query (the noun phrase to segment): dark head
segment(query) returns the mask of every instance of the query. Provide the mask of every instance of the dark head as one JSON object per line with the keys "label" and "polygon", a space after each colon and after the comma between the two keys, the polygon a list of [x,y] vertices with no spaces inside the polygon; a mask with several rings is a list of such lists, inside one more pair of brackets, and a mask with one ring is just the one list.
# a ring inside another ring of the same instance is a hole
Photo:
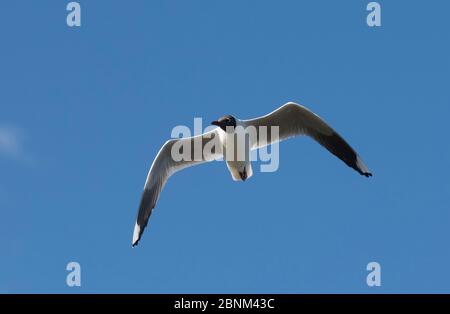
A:
{"label": "dark head", "polygon": [[215,121],[211,122],[212,126],[213,125],[219,126],[222,130],[226,131],[226,127],[229,126],[235,128],[236,128],[236,120],[233,116],[229,115],[225,115],[227,116],[224,116]]}

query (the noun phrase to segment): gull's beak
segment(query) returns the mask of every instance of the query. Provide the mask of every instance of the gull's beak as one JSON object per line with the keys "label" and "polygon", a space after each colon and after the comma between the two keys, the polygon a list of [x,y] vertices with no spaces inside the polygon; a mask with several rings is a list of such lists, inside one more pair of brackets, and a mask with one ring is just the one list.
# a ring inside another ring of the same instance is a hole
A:
{"label": "gull's beak", "polygon": [[211,125],[215,125],[220,127],[221,126],[219,122],[216,120],[217,121],[213,121],[212,120]]}

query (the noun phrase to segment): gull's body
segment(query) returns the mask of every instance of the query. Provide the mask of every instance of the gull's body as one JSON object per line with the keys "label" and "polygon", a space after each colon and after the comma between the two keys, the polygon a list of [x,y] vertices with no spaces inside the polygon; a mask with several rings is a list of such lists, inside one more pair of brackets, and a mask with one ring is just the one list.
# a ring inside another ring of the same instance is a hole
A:
{"label": "gull's body", "polygon": [[[169,140],[163,145],[152,164],[146,180],[133,235],[132,245],[135,246],[139,241],[160,193],[169,177],[176,172],[187,167],[218,159],[223,157],[234,181],[244,181],[251,177],[253,173],[249,156],[251,150],[272,144],[276,141],[281,141],[295,136],[304,135],[311,137],[353,169],[367,177],[372,175],[357,153],[353,150],[349,144],[322,119],[305,107],[290,102],[264,116],[248,120],[240,120],[230,116],[225,116],[212,124],[219,126],[213,130],[197,136],[186,138]],[[191,149],[192,158],[187,161],[175,161],[171,154],[174,145],[188,145],[195,148],[195,142],[200,143],[203,155],[194,157],[194,149]],[[245,129],[253,126],[257,131],[255,136],[248,136],[244,142],[239,142],[234,131],[240,128]],[[272,137],[270,131],[266,140],[259,132],[260,127],[279,127],[279,137]],[[240,148],[243,155],[235,156]],[[215,144],[212,149],[202,149],[212,147],[211,143]]]}

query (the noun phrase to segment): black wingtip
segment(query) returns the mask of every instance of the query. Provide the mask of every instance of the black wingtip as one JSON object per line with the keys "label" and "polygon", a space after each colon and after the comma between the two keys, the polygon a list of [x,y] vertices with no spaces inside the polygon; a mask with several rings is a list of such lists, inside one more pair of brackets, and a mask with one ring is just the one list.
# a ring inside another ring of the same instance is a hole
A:
{"label": "black wingtip", "polygon": [[140,236],[133,244],[132,242],[132,248],[135,248],[138,244],[140,240]]}
{"label": "black wingtip", "polygon": [[132,248],[136,247],[139,243],[142,237],[142,235],[147,225],[147,220],[141,227],[138,222],[137,224],[136,222],[135,229],[133,235]]}
{"label": "black wingtip", "polygon": [[372,177],[373,176],[372,173],[368,172],[363,173],[361,174],[364,175],[366,177]]}

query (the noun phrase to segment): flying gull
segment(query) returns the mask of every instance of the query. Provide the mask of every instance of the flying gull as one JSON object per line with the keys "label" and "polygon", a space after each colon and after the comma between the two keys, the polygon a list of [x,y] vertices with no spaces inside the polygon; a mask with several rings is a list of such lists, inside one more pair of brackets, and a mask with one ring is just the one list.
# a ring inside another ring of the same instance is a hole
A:
{"label": "flying gull", "polygon": [[[272,112],[264,116],[248,120],[240,120],[228,114],[211,123],[217,127],[211,131],[192,137],[168,140],[160,149],[149,170],[145,184],[135,224],[132,242],[133,247],[137,245],[147,224],[152,211],[165,184],[171,175],[185,168],[206,162],[219,159],[223,157],[234,180],[239,181],[244,181],[252,176],[251,162],[248,157],[250,151],[294,136],[305,135],[312,138],[345,163],[363,176],[370,177],[371,173],[360,157],[350,145],[320,117],[305,107],[292,102],[289,102]],[[247,129],[250,127],[257,131],[255,135],[246,137],[247,141],[235,141],[236,129]],[[186,152],[191,158],[173,158],[173,151],[179,150],[182,154],[185,147],[193,148]],[[272,136],[269,131],[265,139],[261,131],[264,127],[268,129],[272,127],[278,127],[278,136]],[[237,158],[235,151],[243,151],[244,158]],[[195,148],[197,144],[201,148],[200,156]],[[234,149],[229,150],[232,145]]]}

